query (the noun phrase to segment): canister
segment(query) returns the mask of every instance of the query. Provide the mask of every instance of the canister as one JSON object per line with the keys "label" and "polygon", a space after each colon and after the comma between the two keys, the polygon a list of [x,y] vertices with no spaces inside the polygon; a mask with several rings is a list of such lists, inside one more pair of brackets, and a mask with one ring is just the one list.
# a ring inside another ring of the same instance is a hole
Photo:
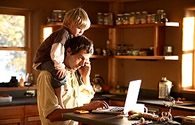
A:
{"label": "canister", "polygon": [[103,18],[104,18],[102,13],[100,12],[98,12],[97,15],[97,24],[103,24],[103,20],[104,22]]}
{"label": "canister", "polygon": [[168,80],[167,79],[166,77],[162,77],[159,83],[159,96],[158,94],[159,99],[165,99],[169,97],[170,95],[171,90],[172,86],[172,82]]}

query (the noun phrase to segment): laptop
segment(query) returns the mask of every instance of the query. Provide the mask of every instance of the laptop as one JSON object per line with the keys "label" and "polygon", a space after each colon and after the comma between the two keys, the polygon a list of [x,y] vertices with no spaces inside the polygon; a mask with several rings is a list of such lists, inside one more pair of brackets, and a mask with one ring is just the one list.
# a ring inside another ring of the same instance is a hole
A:
{"label": "laptop", "polygon": [[141,84],[141,80],[133,80],[135,81],[130,81],[129,84],[128,90],[126,98],[124,107],[114,106],[109,106],[109,108],[107,109],[100,109],[92,110],[92,113],[98,113],[113,114],[120,114],[127,115],[128,113],[128,111],[132,110],[134,105],[138,102],[137,101],[138,97]]}

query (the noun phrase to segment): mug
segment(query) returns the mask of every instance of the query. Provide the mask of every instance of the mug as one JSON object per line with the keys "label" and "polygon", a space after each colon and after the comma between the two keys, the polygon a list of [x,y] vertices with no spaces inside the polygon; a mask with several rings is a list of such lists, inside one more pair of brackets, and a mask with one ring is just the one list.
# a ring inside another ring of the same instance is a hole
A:
{"label": "mug", "polygon": [[139,103],[135,104],[132,108],[132,110],[138,113],[147,113],[148,112],[148,108],[143,104],[140,104]]}

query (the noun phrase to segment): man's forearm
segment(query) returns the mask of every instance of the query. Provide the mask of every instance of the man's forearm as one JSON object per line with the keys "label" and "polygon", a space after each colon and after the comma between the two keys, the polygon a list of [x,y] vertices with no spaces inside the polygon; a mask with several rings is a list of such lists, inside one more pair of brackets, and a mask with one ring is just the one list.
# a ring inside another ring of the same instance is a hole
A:
{"label": "man's forearm", "polygon": [[75,107],[77,108],[67,109],[57,109],[55,110],[46,117],[52,122],[57,121],[63,121],[70,120],[62,117],[63,113],[74,112],[76,110],[82,109],[82,107]]}

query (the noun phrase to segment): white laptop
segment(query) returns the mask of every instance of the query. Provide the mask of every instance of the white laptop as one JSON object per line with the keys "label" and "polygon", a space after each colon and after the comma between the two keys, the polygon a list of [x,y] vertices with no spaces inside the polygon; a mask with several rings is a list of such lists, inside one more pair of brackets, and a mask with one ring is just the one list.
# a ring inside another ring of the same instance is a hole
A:
{"label": "white laptop", "polygon": [[[121,113],[125,115],[127,115],[129,110],[133,109],[133,107],[137,102],[138,97],[141,84],[141,80],[133,80],[135,81],[130,81],[129,84],[128,90],[126,98],[124,107],[114,106],[110,106],[109,109],[100,109],[92,110],[92,113],[99,113],[114,114],[121,114]],[[115,109],[119,109],[120,110],[115,110]]]}

